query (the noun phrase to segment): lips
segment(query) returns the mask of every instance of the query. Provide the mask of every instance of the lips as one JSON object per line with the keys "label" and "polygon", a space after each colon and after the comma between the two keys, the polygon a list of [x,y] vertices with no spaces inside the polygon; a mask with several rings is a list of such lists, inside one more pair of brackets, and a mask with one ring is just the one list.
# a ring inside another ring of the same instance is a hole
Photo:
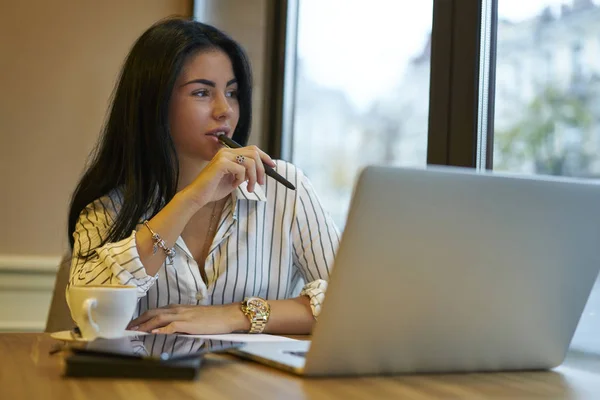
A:
{"label": "lips", "polygon": [[220,127],[209,131],[205,133],[206,134],[204,135],[217,137],[222,134],[228,135],[230,131],[231,130],[227,127]]}

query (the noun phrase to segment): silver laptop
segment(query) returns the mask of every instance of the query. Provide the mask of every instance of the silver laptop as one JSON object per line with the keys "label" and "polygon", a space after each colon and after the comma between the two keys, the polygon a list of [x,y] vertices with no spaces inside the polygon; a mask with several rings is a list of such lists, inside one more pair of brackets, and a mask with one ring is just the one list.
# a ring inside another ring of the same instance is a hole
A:
{"label": "silver laptop", "polygon": [[562,363],[600,266],[600,186],[590,181],[509,176],[458,169],[433,169],[421,170],[372,166],[363,170],[356,184],[346,225],[321,314],[313,332],[312,342],[252,343],[234,352],[242,356],[299,374],[311,376],[549,369]]}

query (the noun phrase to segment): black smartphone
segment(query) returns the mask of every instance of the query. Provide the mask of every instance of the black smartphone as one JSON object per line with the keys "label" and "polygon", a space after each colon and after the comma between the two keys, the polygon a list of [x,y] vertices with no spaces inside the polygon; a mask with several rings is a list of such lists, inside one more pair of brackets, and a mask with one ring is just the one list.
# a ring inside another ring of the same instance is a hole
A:
{"label": "black smartphone", "polygon": [[153,334],[141,335],[112,339],[97,339],[90,342],[72,342],[69,349],[70,353],[65,359],[65,376],[72,377],[97,377],[159,379],[197,379],[205,354],[224,351],[234,348],[241,347],[244,343],[218,340],[212,340],[173,334]]}
{"label": "black smartphone", "polygon": [[74,342],[70,349],[72,353],[79,354],[92,355],[161,362],[170,362],[200,358],[208,353],[222,352],[234,348],[241,347],[244,343],[210,339],[206,339],[173,334],[140,334],[140,335],[111,339],[99,338],[89,342]]}

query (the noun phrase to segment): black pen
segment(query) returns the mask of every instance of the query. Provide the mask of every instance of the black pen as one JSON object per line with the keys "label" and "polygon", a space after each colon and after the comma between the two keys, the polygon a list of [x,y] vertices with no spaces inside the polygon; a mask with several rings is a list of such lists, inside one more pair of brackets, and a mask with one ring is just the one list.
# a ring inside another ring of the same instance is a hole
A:
{"label": "black pen", "polygon": [[[288,188],[294,190],[296,189],[294,185],[279,174],[271,167],[263,161],[263,165],[265,170],[266,175],[271,177]],[[218,135],[218,140],[224,145],[230,148],[241,148],[242,146],[224,134]]]}

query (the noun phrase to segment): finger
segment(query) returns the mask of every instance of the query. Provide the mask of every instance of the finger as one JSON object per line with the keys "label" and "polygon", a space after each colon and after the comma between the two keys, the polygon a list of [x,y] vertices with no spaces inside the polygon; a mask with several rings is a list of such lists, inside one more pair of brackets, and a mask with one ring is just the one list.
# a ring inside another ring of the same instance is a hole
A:
{"label": "finger", "polygon": [[176,333],[172,323],[164,327],[160,328],[153,329],[150,333],[155,334],[171,334]]}
{"label": "finger", "polygon": [[187,333],[180,330],[178,322],[173,322],[163,327],[157,328],[152,330],[151,333],[156,334],[166,334],[183,333]]}
{"label": "finger", "polygon": [[193,322],[187,321],[175,321],[163,327],[152,330],[151,333],[170,334],[176,333],[193,334],[203,334],[203,331],[199,329]]}
{"label": "finger", "polygon": [[213,166],[218,170],[221,175],[221,179],[233,177],[231,184],[234,189],[246,180],[246,168],[235,161],[237,154],[230,151],[220,150],[217,157],[213,159]]}
{"label": "finger", "polygon": [[265,170],[262,159],[260,157],[260,149],[256,146],[249,146],[246,157],[250,157],[254,160],[257,178],[257,182],[262,185],[264,185],[266,177],[265,174]]}
{"label": "finger", "polygon": [[156,314],[155,310],[151,310],[146,312],[137,318],[133,320],[128,324],[127,329],[130,330],[138,330],[140,325],[141,324],[146,322],[155,316]]}
{"label": "finger", "polygon": [[144,323],[140,324],[138,330],[144,332],[149,332],[155,329],[164,327],[177,320],[182,318],[182,316],[177,314],[161,314],[157,316]]}
{"label": "finger", "polygon": [[127,329],[136,330],[133,328],[139,328],[140,325],[161,314],[166,313],[176,313],[177,304],[174,308],[170,306],[153,309],[147,311],[137,318],[131,321],[128,325]]}
{"label": "finger", "polygon": [[248,182],[248,191],[253,193],[255,185],[257,181],[256,163],[253,158],[242,155],[243,158],[239,159],[240,155],[236,155],[236,161],[241,165],[243,165],[246,170],[246,179]]}
{"label": "finger", "polygon": [[232,184],[232,188],[237,188],[240,184],[246,181],[246,174],[247,170],[244,166],[235,161],[235,154],[231,160],[227,160],[226,165],[226,172],[234,177]]}
{"label": "finger", "polygon": [[253,148],[253,150],[257,151],[260,158],[263,161],[268,165],[272,167],[276,167],[276,164],[270,156],[266,153],[256,146],[249,146]]}

